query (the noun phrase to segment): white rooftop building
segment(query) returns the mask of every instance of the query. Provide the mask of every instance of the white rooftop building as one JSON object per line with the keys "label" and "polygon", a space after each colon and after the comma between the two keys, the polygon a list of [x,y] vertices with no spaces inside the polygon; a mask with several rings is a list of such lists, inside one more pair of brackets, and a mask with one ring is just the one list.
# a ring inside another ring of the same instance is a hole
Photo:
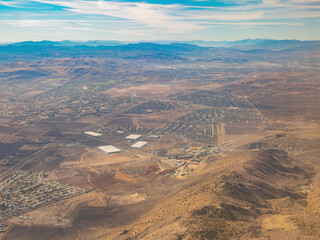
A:
{"label": "white rooftop building", "polygon": [[159,139],[161,137],[158,135],[149,135],[148,138],[155,139]]}
{"label": "white rooftop building", "polygon": [[127,135],[129,136],[125,137],[125,139],[132,140],[136,140],[140,138],[142,136],[140,135],[130,134],[132,135]]}
{"label": "white rooftop building", "polygon": [[96,137],[102,136],[103,134],[91,131],[87,131],[89,132],[84,132],[84,134]]}
{"label": "white rooftop building", "polygon": [[97,148],[109,154],[112,153],[118,153],[123,151],[111,145],[107,145],[105,146],[101,146]]}
{"label": "white rooftop building", "polygon": [[148,144],[148,142],[144,141],[139,141],[137,142],[132,145],[131,144],[131,148],[141,148]]}

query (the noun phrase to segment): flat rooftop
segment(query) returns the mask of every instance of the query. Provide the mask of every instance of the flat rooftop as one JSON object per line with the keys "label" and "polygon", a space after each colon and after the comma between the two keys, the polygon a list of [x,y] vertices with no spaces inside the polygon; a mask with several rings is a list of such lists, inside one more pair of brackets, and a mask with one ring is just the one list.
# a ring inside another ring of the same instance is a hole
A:
{"label": "flat rooftop", "polygon": [[148,144],[148,142],[144,141],[139,141],[137,142],[132,145],[131,144],[131,148],[141,148]]}
{"label": "flat rooftop", "polygon": [[131,135],[126,136],[125,139],[132,140],[136,140],[140,138],[142,136],[140,135],[131,134]]}
{"label": "flat rooftop", "polygon": [[105,146],[101,146],[97,148],[109,154],[112,153],[118,153],[123,151],[111,145],[107,145]]}
{"label": "flat rooftop", "polygon": [[88,131],[83,133],[85,134],[96,137],[104,135],[96,132],[90,131]]}
{"label": "flat rooftop", "polygon": [[148,138],[157,139],[161,138],[160,137],[160,135],[149,135]]}

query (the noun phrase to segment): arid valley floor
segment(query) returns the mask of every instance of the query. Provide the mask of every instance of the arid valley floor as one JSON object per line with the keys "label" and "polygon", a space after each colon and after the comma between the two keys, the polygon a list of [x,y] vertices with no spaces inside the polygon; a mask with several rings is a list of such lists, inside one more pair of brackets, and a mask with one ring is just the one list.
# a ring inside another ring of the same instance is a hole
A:
{"label": "arid valley floor", "polygon": [[[165,59],[146,54],[138,59],[111,57],[50,57],[42,59],[20,59],[0,63],[0,70],[0,202],[0,239],[164,239],[301,239],[315,240],[320,238],[320,92],[319,47],[316,51],[296,50],[292,53],[278,52],[256,55],[252,53],[220,53],[228,59],[194,60],[197,52],[179,53],[181,58]],[[137,141],[125,139],[130,134],[141,135],[138,141],[147,141],[147,145],[141,148],[130,147]],[[123,151],[107,154],[97,148],[105,145],[112,145]],[[95,136],[87,135],[88,130],[99,134]]]}

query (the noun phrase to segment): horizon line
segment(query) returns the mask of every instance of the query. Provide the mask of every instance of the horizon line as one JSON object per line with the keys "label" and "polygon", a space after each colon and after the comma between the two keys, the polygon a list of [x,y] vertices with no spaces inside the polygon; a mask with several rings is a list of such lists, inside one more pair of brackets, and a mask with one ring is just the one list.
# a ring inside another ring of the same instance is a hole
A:
{"label": "horizon line", "polygon": [[104,42],[108,42],[131,43],[142,43],[163,42],[169,42],[173,43],[186,42],[192,42],[196,41],[207,42],[214,42],[218,43],[229,42],[235,42],[249,40],[265,40],[286,41],[298,41],[305,42],[320,41],[320,39],[314,40],[311,39],[305,40],[294,38],[289,39],[285,38],[286,39],[260,38],[242,38],[244,39],[232,40],[222,40],[218,41],[214,40],[204,40],[200,39],[186,40],[143,40],[133,41],[135,40],[129,41],[131,40],[124,41],[112,39],[108,40],[107,39],[101,40],[102,39],[84,40],[72,40],[68,39],[62,40],[51,40],[47,39],[39,40],[30,40],[20,41],[6,42],[2,42],[0,39],[0,43],[1,45],[12,44],[21,43],[32,42],[36,43],[45,42],[73,42],[77,42],[81,43],[99,41]]}

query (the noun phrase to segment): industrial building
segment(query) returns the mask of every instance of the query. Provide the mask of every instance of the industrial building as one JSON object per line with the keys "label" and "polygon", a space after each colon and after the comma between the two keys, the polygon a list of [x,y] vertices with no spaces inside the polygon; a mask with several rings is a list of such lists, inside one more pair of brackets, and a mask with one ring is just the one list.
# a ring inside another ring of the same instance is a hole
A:
{"label": "industrial building", "polygon": [[147,145],[149,143],[145,141],[139,141],[137,142],[132,145],[131,144],[131,148],[141,148]]}
{"label": "industrial building", "polygon": [[158,135],[149,135],[148,138],[153,139],[159,139],[161,137]]}
{"label": "industrial building", "polygon": [[104,152],[109,154],[114,153],[118,153],[123,151],[111,145],[107,145],[105,146],[101,146],[97,148],[101,150]]}
{"label": "industrial building", "polygon": [[136,140],[140,138],[141,136],[142,135],[138,135],[132,134],[126,137],[125,138],[125,139],[130,140]]}
{"label": "industrial building", "polygon": [[87,131],[89,132],[84,132],[84,134],[96,137],[102,136],[103,134],[91,131]]}

